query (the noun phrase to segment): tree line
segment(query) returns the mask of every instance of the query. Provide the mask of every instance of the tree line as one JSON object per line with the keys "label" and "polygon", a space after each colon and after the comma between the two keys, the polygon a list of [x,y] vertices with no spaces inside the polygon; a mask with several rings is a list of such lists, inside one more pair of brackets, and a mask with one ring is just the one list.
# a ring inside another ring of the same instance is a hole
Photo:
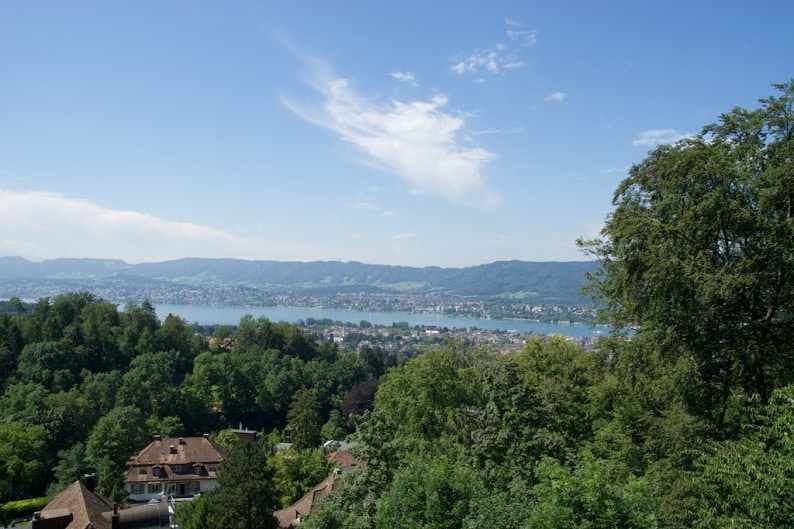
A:
{"label": "tree line", "polygon": [[[85,291],[40,299],[28,306],[12,298],[0,316],[0,503],[57,492],[89,471],[97,474],[97,490],[114,499],[123,500],[123,471],[126,460],[147,445],[155,434],[165,437],[214,434],[241,425],[266,434],[282,430],[289,422],[301,425],[293,444],[296,453],[317,448],[322,438],[342,439],[354,426],[355,418],[370,405],[387,360],[381,349],[364,348],[357,354],[340,351],[336,345],[317,341],[311,334],[293,325],[245,316],[236,328],[218,327],[212,337],[196,334],[182,318],[170,315],[160,322],[150,302],[129,303],[122,309]],[[282,470],[275,507],[294,500],[328,473],[326,462],[315,455],[295,456],[306,464]],[[269,462],[275,468],[288,466],[283,459]],[[221,434],[217,439],[230,447],[232,442]]]}
{"label": "tree line", "polygon": [[775,86],[778,95],[761,100],[757,110],[733,109],[693,138],[655,148],[631,170],[614,194],[614,207],[599,238],[578,242],[598,263],[587,288],[598,303],[601,321],[628,332],[604,339],[588,354],[558,339],[530,342],[519,355],[497,357],[457,344],[426,353],[388,372],[354,437],[365,466],[344,478],[343,484],[304,525],[308,528],[518,528],[773,528],[794,526],[794,164],[794,82]]}

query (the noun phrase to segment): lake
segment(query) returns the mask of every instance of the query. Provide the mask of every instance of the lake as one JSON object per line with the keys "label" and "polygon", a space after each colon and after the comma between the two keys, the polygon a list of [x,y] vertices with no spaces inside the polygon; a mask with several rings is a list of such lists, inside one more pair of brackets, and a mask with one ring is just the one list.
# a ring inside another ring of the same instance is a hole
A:
{"label": "lake", "polygon": [[569,336],[597,336],[608,331],[606,327],[591,328],[584,324],[557,324],[515,319],[487,319],[472,317],[460,317],[431,313],[393,312],[377,312],[343,309],[285,307],[223,306],[180,304],[154,304],[157,314],[162,321],[169,313],[181,317],[189,323],[230,325],[237,325],[244,315],[250,315],[255,318],[263,316],[274,322],[286,322],[293,323],[310,318],[325,319],[358,325],[362,320],[373,324],[389,326],[396,322],[406,322],[411,326],[432,326],[464,329],[475,328],[507,331],[514,330],[522,333],[551,334],[559,334]]}

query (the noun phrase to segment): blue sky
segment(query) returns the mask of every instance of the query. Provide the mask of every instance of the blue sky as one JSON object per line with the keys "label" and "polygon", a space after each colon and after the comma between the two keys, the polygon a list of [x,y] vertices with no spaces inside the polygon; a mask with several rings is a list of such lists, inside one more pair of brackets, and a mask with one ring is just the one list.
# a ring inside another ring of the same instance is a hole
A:
{"label": "blue sky", "polygon": [[794,2],[676,1],[659,2],[341,1],[72,1],[0,0],[0,255],[19,255],[36,260],[59,257],[120,258],[132,263],[187,257],[216,257],[287,260],[336,260],[398,265],[459,267],[512,259],[540,261],[585,259],[575,246],[575,238],[596,236],[610,210],[614,188],[654,145],[693,134],[735,106],[754,108],[758,99],[775,94],[770,85],[794,79]]}

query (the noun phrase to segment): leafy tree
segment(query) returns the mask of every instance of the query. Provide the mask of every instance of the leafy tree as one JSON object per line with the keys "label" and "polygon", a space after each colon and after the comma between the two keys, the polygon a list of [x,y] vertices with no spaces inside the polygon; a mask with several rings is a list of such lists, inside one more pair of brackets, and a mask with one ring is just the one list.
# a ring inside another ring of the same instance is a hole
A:
{"label": "leafy tree", "polygon": [[165,416],[159,422],[158,429],[162,438],[170,438],[183,436],[185,431],[184,425],[179,417],[173,416]]}
{"label": "leafy tree", "polygon": [[749,431],[739,439],[713,443],[700,462],[700,468],[692,491],[693,495],[704,499],[708,508],[700,508],[695,511],[696,519],[692,525],[699,527],[752,528],[773,528],[794,526],[794,385],[774,391],[768,406],[758,411],[754,422],[747,426]]}
{"label": "leafy tree", "polygon": [[85,446],[79,442],[72,445],[69,449],[58,450],[58,463],[53,469],[55,481],[52,487],[52,493],[57,493],[64,489],[86,474],[89,469],[86,461]]}
{"label": "leafy tree", "polygon": [[268,529],[278,527],[272,512],[278,509],[278,502],[273,485],[273,473],[266,463],[272,452],[272,446],[265,437],[255,442],[243,442],[234,444],[219,468],[218,488],[204,495],[183,513],[177,512],[177,520],[180,527],[192,528],[257,529]]}
{"label": "leafy tree", "polygon": [[115,407],[117,394],[122,384],[122,377],[119,371],[115,371],[95,373],[83,369],[81,376],[83,380],[79,388],[80,393],[91,405],[90,409],[93,413],[90,425],[93,426],[99,418],[106,414]]}
{"label": "leafy tree", "polygon": [[0,312],[0,388],[4,385],[6,380],[15,372],[17,365],[19,355],[25,345],[18,317],[16,319],[11,317],[5,312]]}
{"label": "leafy tree", "polygon": [[162,417],[173,414],[178,392],[178,383],[176,371],[177,354],[174,350],[169,352],[145,353],[138,356],[133,359],[127,372],[123,375],[122,384],[119,389],[118,398],[120,403],[126,405],[133,405],[139,408],[145,416]]}
{"label": "leafy tree", "polygon": [[383,375],[385,371],[383,350],[379,347],[374,347],[366,346],[361,348],[357,354],[359,360],[365,367],[369,378],[377,380]]}
{"label": "leafy tree", "polygon": [[127,363],[120,350],[118,337],[121,333],[120,319],[116,305],[104,300],[98,300],[86,304],[80,314],[82,340],[81,343],[85,351],[85,358],[88,368],[95,371],[104,371],[114,369],[122,369],[126,367]]}
{"label": "leafy tree", "polygon": [[522,527],[544,529],[596,529],[631,528],[644,529],[656,527],[656,520],[652,510],[652,504],[647,484],[642,480],[631,480],[627,483],[615,482],[611,477],[609,464],[586,455],[572,472],[555,460],[548,458],[541,463],[537,471],[539,482],[533,489],[533,509]]}
{"label": "leafy tree", "polygon": [[348,427],[352,429],[355,424],[356,418],[361,416],[367,410],[372,408],[379,383],[375,380],[366,380],[353,386],[349,390],[344,396],[342,404],[342,411]]}
{"label": "leafy tree", "polygon": [[330,440],[343,440],[346,435],[346,432],[344,428],[344,421],[338,409],[333,409],[330,414],[328,421],[322,426],[321,435],[323,442]]}
{"label": "leafy tree", "polygon": [[322,424],[320,416],[320,405],[314,393],[311,390],[303,388],[296,393],[294,397],[287,416],[289,427],[293,429],[292,440],[292,445],[295,450],[300,450],[317,448],[322,442],[320,435]]}
{"label": "leafy tree", "polygon": [[91,432],[86,447],[86,458],[97,473],[97,487],[100,492],[110,496],[118,486],[118,480],[124,470],[124,464],[130,456],[138,452],[145,446],[149,433],[145,431],[143,417],[139,409],[133,406],[121,406],[113,409],[99,420]]}
{"label": "leafy tree", "polygon": [[479,493],[477,476],[470,469],[445,459],[435,459],[428,461],[411,461],[396,473],[391,487],[382,500],[381,505],[375,520],[375,527],[379,529],[425,528],[430,529],[455,529],[461,527],[471,508],[472,499]]}
{"label": "leafy tree", "polygon": [[122,353],[128,361],[138,355],[156,351],[156,335],[160,325],[154,308],[149,301],[145,300],[139,305],[133,302],[128,303],[121,315],[122,334],[120,338],[120,348]]}
{"label": "leafy tree", "polygon": [[269,458],[268,465],[273,469],[273,485],[278,495],[281,508],[287,507],[299,499],[328,476],[333,468],[333,464],[326,460],[321,449],[301,450],[278,450],[274,455]]}
{"label": "leafy tree", "polygon": [[28,425],[37,424],[37,420],[45,410],[45,401],[48,393],[45,387],[41,384],[29,382],[31,383],[17,383],[10,385],[0,399],[0,411],[3,419],[7,420],[16,421]]}
{"label": "leafy tree", "polygon": [[50,463],[46,443],[46,432],[41,425],[26,426],[18,422],[0,422],[0,504],[12,500],[26,498],[41,495],[44,491]]}
{"label": "leafy tree", "polygon": [[17,377],[24,382],[36,382],[54,390],[69,390],[77,381],[80,367],[74,351],[61,342],[50,341],[28,344],[21,352],[17,369]]}
{"label": "leafy tree", "polygon": [[701,398],[687,403],[722,431],[732,394],[737,390],[758,395],[765,404],[773,388],[789,383],[794,375],[794,357],[790,345],[794,336],[794,207],[794,181],[791,177],[791,155],[794,143],[794,82],[775,86],[782,95],[762,100],[758,110],[733,109],[696,137],[654,149],[644,161],[632,167],[629,177],[620,184],[613,199],[615,209],[606,222],[602,240],[579,242],[602,261],[599,271],[593,275],[591,291],[603,302],[606,317],[617,327],[640,324],[639,333],[653,340],[663,359],[694,358],[706,391]]}
{"label": "leafy tree", "polygon": [[390,423],[394,425],[399,437],[421,442],[436,443],[443,437],[454,438],[459,434],[458,419],[467,406],[479,404],[481,392],[473,367],[476,354],[463,344],[451,341],[440,349],[428,350],[411,361],[391,370],[376,394],[375,403]]}

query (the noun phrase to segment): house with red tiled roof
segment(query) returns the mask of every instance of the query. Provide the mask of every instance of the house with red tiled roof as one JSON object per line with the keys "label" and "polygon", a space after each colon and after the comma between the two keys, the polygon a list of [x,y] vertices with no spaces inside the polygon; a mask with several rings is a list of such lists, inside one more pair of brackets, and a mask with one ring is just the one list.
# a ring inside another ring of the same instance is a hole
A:
{"label": "house with red tiled roof", "polygon": [[226,456],[225,449],[205,436],[201,437],[162,438],[158,436],[136,456],[131,457],[126,466],[125,489],[129,494],[129,500],[138,502],[170,496],[178,498],[188,498],[213,489],[218,485],[218,468]]}
{"label": "house with red tiled roof", "polygon": [[171,524],[171,511],[166,503],[138,506],[127,509],[120,509],[105,497],[94,491],[95,475],[86,475],[84,480],[75,482],[53,498],[41,511],[35,513],[30,525],[31,529],[150,529],[170,528]]}

